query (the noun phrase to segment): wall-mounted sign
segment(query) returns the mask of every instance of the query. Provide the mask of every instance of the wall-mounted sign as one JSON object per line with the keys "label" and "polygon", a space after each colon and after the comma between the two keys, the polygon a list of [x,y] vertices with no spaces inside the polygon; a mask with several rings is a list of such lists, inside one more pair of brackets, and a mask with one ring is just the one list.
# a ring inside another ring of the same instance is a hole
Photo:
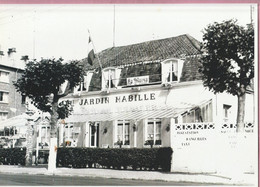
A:
{"label": "wall-mounted sign", "polygon": [[123,95],[112,97],[104,97],[98,98],[100,97],[94,98],[84,98],[80,99],[79,104],[80,105],[92,105],[101,104],[118,103],[125,103],[129,102],[144,101],[148,101],[155,100],[156,98],[155,93],[142,93],[138,94],[133,94]]}
{"label": "wall-mounted sign", "polygon": [[149,83],[149,76],[140,76],[136,77],[133,77],[127,78],[127,85],[129,86],[140,85]]}

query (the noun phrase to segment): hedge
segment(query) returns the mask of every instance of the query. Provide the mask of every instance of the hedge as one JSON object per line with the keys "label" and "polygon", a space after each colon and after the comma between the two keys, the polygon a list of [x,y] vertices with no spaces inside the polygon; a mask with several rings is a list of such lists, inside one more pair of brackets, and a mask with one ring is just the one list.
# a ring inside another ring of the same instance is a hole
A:
{"label": "hedge", "polygon": [[9,148],[5,149],[0,149],[0,164],[9,165],[25,165],[26,148]]}
{"label": "hedge", "polygon": [[104,168],[124,169],[143,170],[153,170],[170,171],[172,152],[173,152],[169,146],[164,148],[129,148],[131,149],[125,148],[79,148],[58,148],[57,157],[57,167],[69,167],[76,168],[95,167],[100,166]]}

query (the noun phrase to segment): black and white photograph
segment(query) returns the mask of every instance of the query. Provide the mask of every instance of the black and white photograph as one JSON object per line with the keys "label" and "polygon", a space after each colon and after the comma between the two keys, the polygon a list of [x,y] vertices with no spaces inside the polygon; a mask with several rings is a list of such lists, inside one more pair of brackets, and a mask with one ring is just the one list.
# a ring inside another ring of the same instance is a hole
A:
{"label": "black and white photograph", "polygon": [[258,3],[195,4],[110,4],[0,4],[0,185],[5,186],[236,186],[258,186],[258,180]]}

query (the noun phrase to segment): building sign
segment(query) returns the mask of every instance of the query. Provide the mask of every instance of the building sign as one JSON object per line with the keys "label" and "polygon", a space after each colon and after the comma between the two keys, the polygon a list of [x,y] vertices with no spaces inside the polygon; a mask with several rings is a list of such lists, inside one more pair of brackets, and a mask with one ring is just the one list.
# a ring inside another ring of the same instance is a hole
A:
{"label": "building sign", "polygon": [[128,103],[140,101],[149,101],[154,100],[156,99],[155,94],[156,93],[144,93],[140,94],[133,94],[123,95],[112,97],[104,97],[88,98],[84,98],[80,99],[79,104],[80,105],[91,105],[106,104],[113,103],[111,104],[122,103]]}
{"label": "building sign", "polygon": [[129,86],[140,85],[149,83],[149,76],[140,76],[136,77],[133,77],[127,78],[127,85]]}

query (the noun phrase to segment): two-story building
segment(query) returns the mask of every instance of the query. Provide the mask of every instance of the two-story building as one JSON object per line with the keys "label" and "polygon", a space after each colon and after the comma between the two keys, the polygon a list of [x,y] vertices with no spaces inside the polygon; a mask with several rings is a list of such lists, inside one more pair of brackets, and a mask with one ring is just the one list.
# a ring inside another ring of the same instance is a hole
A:
{"label": "two-story building", "polygon": [[[225,93],[216,95],[203,86],[200,73],[198,71],[200,65],[199,60],[201,55],[200,44],[197,40],[186,34],[180,36],[158,40],[150,41],[126,46],[114,47],[102,51],[96,55],[93,65],[89,65],[86,58],[82,61],[86,70],[86,75],[83,82],[70,94],[63,101],[68,100],[74,104],[73,114],[63,121],[59,128],[60,132],[59,141],[60,145],[87,147],[136,147],[140,148],[144,147],[173,146],[177,141],[174,140],[174,133],[181,132],[184,130],[189,130],[196,134],[198,130],[206,130],[215,129],[224,130],[228,129],[234,131],[236,126],[237,98]],[[248,90],[246,101],[246,127],[253,128],[254,112],[253,90]],[[188,142],[182,142],[183,145]]]}

